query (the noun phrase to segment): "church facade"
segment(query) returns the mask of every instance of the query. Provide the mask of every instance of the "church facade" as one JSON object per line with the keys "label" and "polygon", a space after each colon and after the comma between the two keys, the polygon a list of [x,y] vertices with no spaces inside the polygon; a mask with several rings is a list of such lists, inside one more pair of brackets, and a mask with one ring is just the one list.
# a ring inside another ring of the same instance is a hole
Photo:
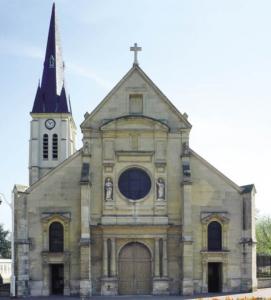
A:
{"label": "church facade", "polygon": [[194,293],[211,292],[250,291],[257,288],[255,230],[254,185],[238,186],[189,147],[189,139],[191,128],[187,115],[179,112],[139,66],[136,53],[141,50],[136,44],[131,48],[135,56],[132,68],[91,113],[86,113],[80,127],[83,135],[83,147],[75,151],[76,128],[63,81],[64,72],[59,35],[55,18],[55,9],[53,5],[42,79],[37,91],[31,115],[29,170],[29,186],[14,185],[14,272],[17,296],[31,295],[35,296],[55,294],[91,296],[91,295],[174,294],[190,295]]}

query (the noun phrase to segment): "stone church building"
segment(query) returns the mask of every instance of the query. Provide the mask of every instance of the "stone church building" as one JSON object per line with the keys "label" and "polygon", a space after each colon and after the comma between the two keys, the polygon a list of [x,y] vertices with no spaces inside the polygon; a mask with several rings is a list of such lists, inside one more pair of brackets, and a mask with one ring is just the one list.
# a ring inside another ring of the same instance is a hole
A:
{"label": "stone church building", "polygon": [[127,73],[91,113],[86,113],[80,126],[83,136],[83,147],[75,150],[76,127],[64,83],[64,70],[59,35],[53,5],[42,78],[37,90],[31,115],[29,166],[29,186],[14,185],[14,272],[17,296],[61,294],[89,296],[93,295],[172,294],[190,295],[194,293],[209,292],[250,291],[257,287],[256,271],[255,218],[254,200],[255,190],[254,185],[239,186],[224,175],[188,146],[191,126],[186,114],[181,114],[138,65],[137,55],[140,48],[135,44],[131,49],[134,53],[134,63]]}

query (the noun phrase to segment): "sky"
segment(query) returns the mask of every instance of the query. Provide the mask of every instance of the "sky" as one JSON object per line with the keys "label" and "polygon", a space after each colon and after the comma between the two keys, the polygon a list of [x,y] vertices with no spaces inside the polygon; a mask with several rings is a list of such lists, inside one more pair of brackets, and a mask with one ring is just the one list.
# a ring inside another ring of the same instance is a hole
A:
{"label": "sky", "polygon": [[[67,90],[71,97],[73,115],[78,128],[77,149],[81,147],[80,125],[86,112],[91,112],[105,96],[133,65],[133,54],[128,49],[136,42],[143,48],[138,57],[140,66],[181,112],[186,112],[193,126],[190,136],[190,147],[198,153],[238,185],[256,184],[256,205],[259,215],[271,215],[270,181],[271,177],[271,38],[271,0],[204,0],[139,0],[135,1],[119,0],[55,0],[65,66],[65,79]],[[0,19],[0,107],[0,191],[11,202],[11,192],[15,183],[28,185],[28,154],[30,130],[30,115],[39,79],[41,78],[52,4],[52,0],[1,0]],[[11,210],[4,202],[0,207],[0,221],[6,229],[11,229]]]}

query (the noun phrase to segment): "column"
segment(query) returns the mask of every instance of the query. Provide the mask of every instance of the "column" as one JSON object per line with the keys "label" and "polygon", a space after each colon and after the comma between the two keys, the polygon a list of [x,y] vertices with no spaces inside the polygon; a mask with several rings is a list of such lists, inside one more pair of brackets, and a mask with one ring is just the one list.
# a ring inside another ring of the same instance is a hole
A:
{"label": "column", "polygon": [[111,276],[114,277],[116,276],[116,251],[115,242],[115,238],[112,238],[111,241],[111,261],[110,259],[111,267],[110,265],[111,272]]}
{"label": "column", "polygon": [[104,277],[108,277],[108,255],[107,242],[107,238],[104,238],[103,241],[103,275]]}
{"label": "column", "polygon": [[155,262],[154,273],[155,277],[160,277],[159,259],[159,238],[156,238],[155,241]]}
{"label": "column", "polygon": [[167,277],[168,275],[168,264],[167,249],[167,239],[163,239],[163,277]]}

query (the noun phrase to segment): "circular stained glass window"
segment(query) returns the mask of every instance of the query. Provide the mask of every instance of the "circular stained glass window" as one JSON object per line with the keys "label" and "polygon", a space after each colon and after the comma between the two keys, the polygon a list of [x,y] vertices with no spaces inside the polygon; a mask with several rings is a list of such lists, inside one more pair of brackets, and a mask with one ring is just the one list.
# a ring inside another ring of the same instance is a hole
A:
{"label": "circular stained glass window", "polygon": [[136,200],[144,198],[149,192],[151,188],[151,180],[148,174],[143,170],[139,168],[130,168],[122,173],[119,178],[118,185],[120,192],[127,198],[132,200]]}

